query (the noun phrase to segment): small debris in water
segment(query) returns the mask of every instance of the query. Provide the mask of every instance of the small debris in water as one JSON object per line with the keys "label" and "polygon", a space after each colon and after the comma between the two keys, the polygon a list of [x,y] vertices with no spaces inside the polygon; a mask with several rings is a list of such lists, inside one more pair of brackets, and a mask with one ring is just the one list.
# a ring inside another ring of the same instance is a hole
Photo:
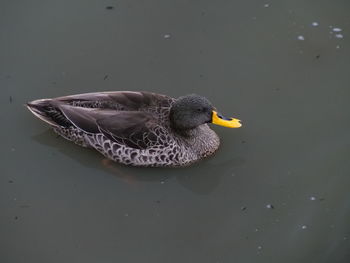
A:
{"label": "small debris in water", "polygon": [[160,204],[160,200],[156,200],[156,203],[159,204]]}
{"label": "small debris in water", "polygon": [[18,216],[16,216],[15,215],[14,220],[18,220]]}
{"label": "small debris in water", "polygon": [[303,41],[305,40],[304,36],[300,35],[297,37],[298,40]]}
{"label": "small debris in water", "polygon": [[257,228],[255,228],[255,232],[258,232],[260,230]]}
{"label": "small debris in water", "polygon": [[264,7],[267,8],[271,5],[267,3],[268,4],[264,4]]}
{"label": "small debris in water", "polygon": [[312,196],[309,198],[311,201],[315,201],[316,199],[316,197]]}
{"label": "small debris in water", "polygon": [[307,229],[307,227],[308,226],[304,225],[300,228],[305,229]]}
{"label": "small debris in water", "polygon": [[244,140],[242,140],[241,143],[244,144],[247,142]]}
{"label": "small debris in water", "polygon": [[15,148],[11,148],[11,152],[15,152]]}
{"label": "small debris in water", "polygon": [[341,34],[336,34],[335,37],[339,39],[342,39],[344,36]]}
{"label": "small debris in water", "polygon": [[14,183],[13,180],[9,180],[8,183]]}
{"label": "small debris in water", "polygon": [[341,32],[343,30],[340,28],[333,28],[332,30],[335,32]]}
{"label": "small debris in water", "polygon": [[347,240],[349,238],[345,236],[344,238],[343,236],[343,240]]}
{"label": "small debris in water", "polygon": [[340,49],[340,45],[338,45],[337,44],[336,49]]}
{"label": "small debris in water", "polygon": [[248,208],[246,206],[242,206],[241,209],[241,211],[244,211]]}
{"label": "small debris in water", "polygon": [[9,96],[9,102],[12,103],[13,101],[13,100],[12,96]]}
{"label": "small debris in water", "polygon": [[105,80],[110,76],[107,75],[105,75],[103,79]]}
{"label": "small debris in water", "polygon": [[162,181],[159,183],[163,184],[166,182]]}
{"label": "small debris in water", "polygon": [[125,213],[124,216],[127,217],[130,215],[127,213]]}
{"label": "small debris in water", "polygon": [[274,206],[272,204],[268,204],[267,203],[266,208],[270,209],[274,209]]}
{"label": "small debris in water", "polygon": [[262,246],[258,246],[257,248],[258,250],[262,250]]}
{"label": "small debris in water", "polygon": [[114,9],[114,6],[106,6],[107,11],[108,10],[110,10]]}
{"label": "small debris in water", "polygon": [[316,59],[319,59],[320,57],[320,55],[316,55]]}
{"label": "small debris in water", "polygon": [[319,26],[319,23],[317,22],[312,22],[312,24],[311,25],[315,27]]}
{"label": "small debris in water", "polygon": [[164,36],[164,39],[168,39],[172,37],[171,36],[170,34],[164,34],[163,38]]}

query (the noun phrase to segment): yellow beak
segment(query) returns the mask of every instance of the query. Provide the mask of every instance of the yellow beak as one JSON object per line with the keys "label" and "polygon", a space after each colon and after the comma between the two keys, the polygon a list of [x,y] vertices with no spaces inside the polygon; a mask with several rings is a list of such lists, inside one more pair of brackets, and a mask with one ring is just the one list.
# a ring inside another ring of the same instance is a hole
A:
{"label": "yellow beak", "polygon": [[212,123],[218,125],[231,128],[238,128],[242,126],[239,119],[231,118],[227,118],[222,116],[215,111],[212,111]]}

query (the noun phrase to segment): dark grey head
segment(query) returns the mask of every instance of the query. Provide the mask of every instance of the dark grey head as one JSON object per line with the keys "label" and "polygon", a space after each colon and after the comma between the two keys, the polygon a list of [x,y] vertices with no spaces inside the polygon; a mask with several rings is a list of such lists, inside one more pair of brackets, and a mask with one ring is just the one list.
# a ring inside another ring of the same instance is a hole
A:
{"label": "dark grey head", "polygon": [[172,106],[170,110],[170,118],[171,124],[175,129],[184,130],[192,129],[202,124],[207,123],[212,121],[212,112],[214,108],[208,100],[204,97],[194,94],[183,96],[178,98]]}

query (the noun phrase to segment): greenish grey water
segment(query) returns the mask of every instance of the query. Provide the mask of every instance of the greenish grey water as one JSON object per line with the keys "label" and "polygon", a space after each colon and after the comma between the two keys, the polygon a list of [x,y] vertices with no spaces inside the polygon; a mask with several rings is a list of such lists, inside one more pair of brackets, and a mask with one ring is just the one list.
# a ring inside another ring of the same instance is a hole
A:
{"label": "greenish grey water", "polygon": [[[1,118],[0,235],[0,260],[5,263],[30,262],[262,262],[334,262],[341,263],[350,261],[350,179],[349,100],[350,94],[349,1],[242,1],[173,1],[165,0],[137,1],[115,0],[55,1],[27,1],[3,0],[0,4],[0,54]],[[104,165],[98,153],[84,149],[57,137],[47,126],[32,116],[22,105],[34,99],[105,90],[146,90],[175,96],[196,93],[207,96],[222,113],[243,119],[244,128],[233,130],[213,126],[222,139],[222,146],[214,157],[185,169],[138,169],[115,165]],[[341,28],[344,38],[336,38],[330,26]],[[318,22],[320,26],[312,27],[311,22]]]}

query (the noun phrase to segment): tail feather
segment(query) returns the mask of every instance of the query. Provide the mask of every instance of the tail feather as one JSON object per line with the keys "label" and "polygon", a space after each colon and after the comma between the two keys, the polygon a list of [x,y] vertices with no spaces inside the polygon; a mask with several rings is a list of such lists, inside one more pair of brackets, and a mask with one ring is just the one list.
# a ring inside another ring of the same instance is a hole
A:
{"label": "tail feather", "polygon": [[52,105],[51,104],[51,99],[41,99],[39,100],[35,100],[27,103],[26,106],[30,112],[32,112],[36,117],[49,124],[50,125],[57,127],[62,125],[56,120],[55,115],[52,114],[53,109],[54,109]]}

